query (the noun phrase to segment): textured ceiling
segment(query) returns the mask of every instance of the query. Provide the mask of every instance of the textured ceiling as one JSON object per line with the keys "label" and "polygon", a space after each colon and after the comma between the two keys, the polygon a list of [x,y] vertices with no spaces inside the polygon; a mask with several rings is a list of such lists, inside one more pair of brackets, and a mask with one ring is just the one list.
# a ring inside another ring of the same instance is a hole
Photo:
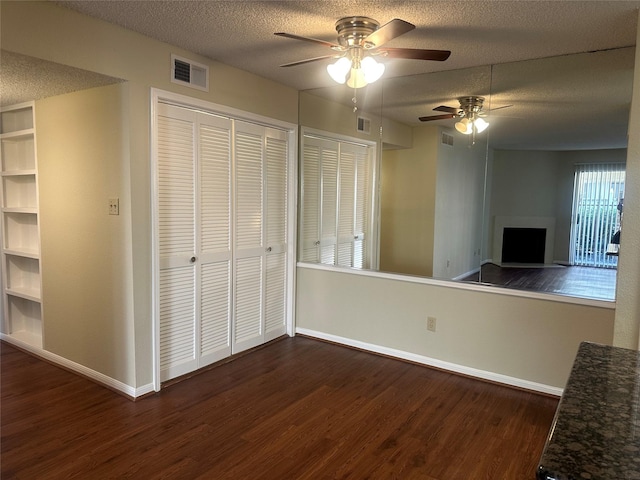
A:
{"label": "textured ceiling", "polygon": [[76,91],[120,82],[122,80],[88,71],[61,65],[56,63],[14,53],[2,50],[0,54],[0,106],[12,105],[32,100],[37,100],[48,97]]}
{"label": "textured ceiling", "polygon": [[339,1],[116,1],[56,1],[61,5],[124,27],[216,60],[302,90],[331,85],[321,62],[280,69],[281,64],[332,53],[329,49],[320,45],[274,36],[274,32],[284,32],[336,42],[335,22],[341,17],[359,15],[371,17],[383,24],[395,18],[401,18],[416,25],[416,29],[387,43],[389,47],[422,48],[452,50],[451,58],[444,62],[405,60],[387,61],[387,77],[463,68],[635,45],[638,1],[458,1],[454,0],[436,1],[343,0]]}
{"label": "textured ceiling", "polygon": [[[374,18],[383,24],[397,17],[415,24],[417,28],[385,44],[390,47],[441,49],[451,50],[451,57],[445,62],[384,59],[387,69],[378,89],[358,90],[360,104],[407,124],[418,125],[417,117],[435,114],[432,109],[439,105],[456,106],[456,97],[474,94],[488,96],[493,106],[514,105],[494,115],[490,141],[495,148],[618,148],[625,145],[634,58],[634,47],[639,1],[398,1],[257,1],[235,0],[210,1],[54,1],[60,5],[287,85],[350,104],[353,92],[343,86],[336,87],[326,74],[324,61],[281,69],[280,64],[332,53],[325,46],[274,36],[279,31],[336,42],[335,21],[344,16],[363,15]],[[55,65],[46,65],[36,58],[31,66],[26,59],[2,53],[2,104],[13,103],[6,98],[11,91],[9,72],[21,68],[25,86],[42,93],[81,88],[83,74],[88,87],[118,81],[73,69],[68,79]],[[452,126],[452,120],[437,123]]]}

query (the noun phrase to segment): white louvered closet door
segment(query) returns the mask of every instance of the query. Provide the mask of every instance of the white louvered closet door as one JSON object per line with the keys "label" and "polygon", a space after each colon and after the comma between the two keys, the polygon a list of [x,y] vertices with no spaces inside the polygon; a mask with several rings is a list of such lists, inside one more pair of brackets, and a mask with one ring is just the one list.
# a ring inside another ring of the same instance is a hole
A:
{"label": "white louvered closet door", "polygon": [[198,114],[198,120],[199,210],[197,228],[198,263],[199,273],[198,303],[199,307],[197,343],[200,349],[199,353],[200,357],[199,368],[231,355],[231,208],[231,141],[232,123],[231,119],[202,114]]}
{"label": "white louvered closet door", "polygon": [[158,108],[157,184],[159,267],[159,294],[160,360],[161,380],[165,380],[184,374],[197,368],[198,362],[195,340],[196,330],[195,320],[196,308],[196,247],[195,236],[196,192],[195,157],[197,148],[195,141],[196,115],[190,111],[160,104]]}
{"label": "white louvered closet door", "polygon": [[201,112],[187,108],[159,103],[157,125],[157,221],[159,260],[158,291],[160,380],[164,381],[200,368],[230,355],[261,344],[286,333],[289,245],[288,202],[289,175],[288,168],[289,132]]}
{"label": "white louvered closet door", "polygon": [[158,208],[160,267],[159,293],[160,335],[160,368],[162,381],[190,372],[230,355],[231,269],[231,120],[204,114],[181,107],[159,104],[158,113]]}
{"label": "white louvered closet door", "polygon": [[287,277],[287,254],[288,250],[287,237],[289,228],[288,221],[288,184],[289,180],[288,163],[288,143],[286,133],[280,130],[266,129],[265,133],[266,149],[266,246],[265,253],[266,259],[265,282],[265,335],[264,342],[269,341],[286,333]]}
{"label": "white louvered closet door", "polygon": [[321,185],[320,181],[321,169],[321,146],[309,142],[305,140],[303,145],[301,187],[302,216],[300,220],[300,260],[304,262],[311,262],[316,263],[320,261],[319,255],[320,247],[320,204],[321,200],[320,193]]}
{"label": "white louvered closet door", "polygon": [[372,205],[373,159],[370,147],[366,145],[321,138],[311,135],[305,135],[303,139],[302,152],[302,212],[300,232],[301,261],[317,262],[325,264],[359,268],[368,268],[372,265],[370,239],[372,220]]}
{"label": "white louvered closet door", "polygon": [[247,123],[236,121],[234,134],[235,202],[236,208],[234,254],[235,261],[234,286],[233,353],[241,352],[285,333],[286,320],[287,250],[287,194],[288,174],[287,170],[288,146],[285,132]]}
{"label": "white louvered closet door", "polygon": [[350,267],[363,268],[365,257],[365,238],[369,187],[367,165],[368,152],[366,146],[343,143],[340,150],[339,167],[339,184],[340,192],[339,196],[338,245],[338,265]]}

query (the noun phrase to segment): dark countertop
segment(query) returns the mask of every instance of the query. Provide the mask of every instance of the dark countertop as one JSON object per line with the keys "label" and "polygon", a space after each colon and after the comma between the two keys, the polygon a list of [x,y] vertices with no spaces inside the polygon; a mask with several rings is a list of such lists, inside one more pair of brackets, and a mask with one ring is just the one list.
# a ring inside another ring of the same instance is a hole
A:
{"label": "dark countertop", "polygon": [[640,480],[640,352],[621,348],[583,342],[580,346],[569,378],[558,407],[537,471],[537,480]]}

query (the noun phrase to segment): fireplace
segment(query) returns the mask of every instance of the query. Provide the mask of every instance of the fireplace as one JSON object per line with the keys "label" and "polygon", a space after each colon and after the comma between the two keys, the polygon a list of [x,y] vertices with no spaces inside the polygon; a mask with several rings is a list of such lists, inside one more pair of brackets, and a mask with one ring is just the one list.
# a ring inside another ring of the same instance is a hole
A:
{"label": "fireplace", "polygon": [[538,264],[543,264],[545,256],[546,228],[521,228],[507,227],[503,229],[503,238],[501,263],[516,263],[525,264],[529,263]]}
{"label": "fireplace", "polygon": [[495,216],[494,221],[492,257],[492,262],[498,265],[505,263],[518,264],[553,264],[555,225],[555,217],[533,217]]}

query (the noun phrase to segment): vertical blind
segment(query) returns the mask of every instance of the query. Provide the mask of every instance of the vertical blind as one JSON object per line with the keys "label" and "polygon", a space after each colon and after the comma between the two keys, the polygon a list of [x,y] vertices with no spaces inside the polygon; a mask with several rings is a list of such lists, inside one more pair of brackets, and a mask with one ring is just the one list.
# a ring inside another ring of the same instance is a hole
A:
{"label": "vertical blind", "polygon": [[606,164],[580,164],[576,166],[574,193],[572,236],[572,245],[570,259],[571,264],[587,266],[613,268],[617,267],[617,257],[614,250],[611,246],[613,237],[621,228],[621,206],[624,195],[625,169],[624,164],[614,163]]}

